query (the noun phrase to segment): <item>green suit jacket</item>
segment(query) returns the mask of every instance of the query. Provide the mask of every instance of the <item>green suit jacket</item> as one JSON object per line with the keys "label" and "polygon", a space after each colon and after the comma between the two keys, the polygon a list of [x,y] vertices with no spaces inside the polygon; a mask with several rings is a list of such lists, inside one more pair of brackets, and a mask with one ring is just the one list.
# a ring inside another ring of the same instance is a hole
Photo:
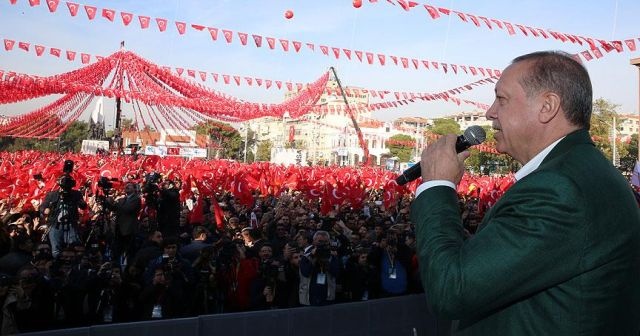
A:
{"label": "green suit jacket", "polygon": [[459,321],[455,331],[460,334],[483,335],[638,335],[640,331],[640,212],[628,183],[594,146],[586,129],[569,134],[558,143],[536,170],[513,185],[485,216],[478,232],[468,240],[464,239],[456,191],[446,186],[433,187],[422,192],[412,204],[411,219],[416,226],[420,271],[428,302],[439,318]]}

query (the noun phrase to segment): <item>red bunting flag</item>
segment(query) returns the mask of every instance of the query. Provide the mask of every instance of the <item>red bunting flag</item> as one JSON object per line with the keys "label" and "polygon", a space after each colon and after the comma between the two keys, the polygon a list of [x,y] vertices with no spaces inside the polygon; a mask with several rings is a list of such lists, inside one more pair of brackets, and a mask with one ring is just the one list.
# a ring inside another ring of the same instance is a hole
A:
{"label": "red bunting flag", "polygon": [[269,48],[273,50],[275,47],[275,38],[270,37],[266,37]]}
{"label": "red bunting flag", "polygon": [[408,68],[408,58],[402,57],[401,56],[401,61],[402,65],[404,68]]}
{"label": "red bunting flag", "polygon": [[77,15],[79,6],[78,4],[70,2],[67,2],[67,5],[71,16],[74,17]]}
{"label": "red bunting flag", "polygon": [[474,76],[477,75],[477,71],[475,67],[471,66],[469,66],[469,69]]}
{"label": "red bunting flag", "polygon": [[59,0],[47,0],[47,5],[50,11],[51,12],[55,12],[57,9],[59,2]]}
{"label": "red bunting flag", "polygon": [[40,5],[40,0],[29,0],[30,6],[36,6]]}
{"label": "red bunting flag", "polygon": [[142,29],[146,29],[149,27],[150,21],[150,17],[146,16],[138,16],[141,28]]}
{"label": "red bunting flag", "polygon": [[248,34],[246,33],[239,32],[237,33],[242,45],[246,46],[247,42]]}
{"label": "red bunting flag", "polygon": [[479,17],[491,31],[492,27],[492,26],[488,18],[487,17],[479,16]]}
{"label": "red bunting flag", "polygon": [[81,60],[82,64],[88,64],[90,61],[90,55],[85,53],[81,53]]}
{"label": "red bunting flag", "polygon": [[347,58],[347,59],[351,60],[351,51],[350,49],[346,49],[344,48],[342,49]]}
{"label": "red bunting flag", "polygon": [[60,57],[61,53],[61,50],[57,48],[50,48],[50,54],[57,57]]}
{"label": "red bunting flag", "polygon": [[75,51],[71,51],[67,50],[66,53],[67,59],[70,61],[74,61],[75,59],[76,52]]}
{"label": "red bunting flag", "polygon": [[543,38],[548,39],[548,36],[546,32],[542,29],[538,28],[538,31],[541,36],[543,36]]}
{"label": "red bunting flag", "polygon": [[180,35],[184,35],[186,31],[186,23],[177,21],[175,22],[176,28]]}
{"label": "red bunting flag", "polygon": [[255,79],[255,80],[258,86],[261,86],[263,81],[262,79],[258,78]]}
{"label": "red bunting flag", "polygon": [[106,9],[102,9],[102,16],[112,22],[114,21],[115,15],[115,10],[104,8]]}
{"label": "red bunting flag", "polygon": [[591,54],[590,54],[588,50],[585,50],[581,52],[582,56],[588,61],[591,61],[593,58]]}
{"label": "red bunting flag", "polygon": [[499,29],[503,29],[503,27],[502,22],[496,19],[491,19],[491,21],[497,25]]}
{"label": "red bunting flag", "polygon": [[254,40],[256,47],[261,47],[262,41],[262,36],[253,34],[252,36]]}
{"label": "red bunting flag", "polygon": [[282,82],[278,80],[275,81],[275,82],[278,89],[281,89],[282,87]]}
{"label": "red bunting flag", "polygon": [[634,40],[633,39],[629,39],[624,41],[630,51],[636,51],[636,45]]}
{"label": "red bunting flag", "polygon": [[212,73],[212,78],[213,76],[214,82],[218,83],[216,82],[218,82],[219,74],[216,73]]}
{"label": "red bunting flag", "polygon": [[438,10],[441,13],[445,15],[450,15],[450,10],[446,8],[439,7]]}
{"label": "red bunting flag", "polygon": [[230,76],[225,74],[223,74],[223,80],[224,84],[227,84],[227,86],[230,82]]}
{"label": "red bunting flag", "polygon": [[614,47],[606,41],[602,40],[597,40],[600,44],[601,46],[607,53],[615,49],[614,48]]}
{"label": "red bunting flag", "polygon": [[24,42],[19,42],[18,45],[19,48],[23,50],[28,52],[30,48],[30,43]]}
{"label": "red bunting flag", "polygon": [[439,63],[434,61],[432,61],[431,64],[432,65],[434,69],[438,69],[439,67]]}
{"label": "red bunting flag", "polygon": [[415,69],[418,69],[419,67],[419,60],[415,59],[413,59],[411,60],[413,64]]}
{"label": "red bunting flag", "polygon": [[206,79],[207,73],[202,71],[199,71],[199,74],[202,81],[206,81]]}
{"label": "red bunting flag", "polygon": [[266,79],[265,82],[265,86],[268,90],[272,85],[272,81],[268,79]]}
{"label": "red bunting flag", "polygon": [[[534,37],[539,37],[539,35],[535,28],[529,27],[527,26],[526,28],[532,33]],[[582,43],[578,41],[580,44]]]}
{"label": "red bunting flag", "polygon": [[486,76],[484,69],[481,67],[478,68],[479,72],[483,75],[481,76]]}
{"label": "red bunting flag", "polygon": [[396,66],[397,64],[398,66],[398,61],[396,56],[390,55],[390,57]]}
{"label": "red bunting flag", "polygon": [[285,52],[288,52],[289,46],[289,41],[285,39],[279,39],[280,43],[282,47]]}
{"label": "red bunting flag", "polygon": [[468,22],[466,18],[465,14],[460,12],[454,11],[463,22]]}
{"label": "red bunting flag", "polygon": [[374,57],[373,53],[369,52],[366,52],[366,55],[367,61],[369,64],[373,64]]}
{"label": "red bunting flag", "polygon": [[234,81],[235,81],[237,86],[241,85],[240,84],[240,76],[233,76]]}
{"label": "red bunting flag", "polygon": [[523,35],[528,36],[528,33],[524,26],[519,24],[515,24],[517,28],[519,28]]}
{"label": "red bunting flag", "polygon": [[218,32],[218,28],[210,27],[208,27],[208,29],[210,33],[212,40],[216,41],[217,39]]}
{"label": "red bunting flag", "polygon": [[223,29],[222,31],[225,38],[227,42],[227,43],[231,43],[233,39],[233,32],[229,30]]}
{"label": "red bunting flag", "polygon": [[474,24],[475,26],[480,27],[480,24],[478,18],[476,16],[469,14],[466,15],[471,19],[471,20]]}
{"label": "red bunting flag", "polygon": [[426,69],[429,69],[429,61],[426,60],[422,60],[422,63]]}
{"label": "red bunting flag", "polygon": [[512,25],[508,22],[504,22],[505,26],[506,27],[509,34],[510,35],[515,35],[515,31]]}
{"label": "red bunting flag", "polygon": [[292,41],[293,47],[294,45],[294,50],[297,52],[299,52],[301,48],[302,43],[298,41]]}
{"label": "red bunting flag", "polygon": [[312,43],[306,43],[307,47],[312,51],[315,51],[315,45]]}
{"label": "red bunting flag", "polygon": [[95,17],[97,9],[95,6],[84,5],[85,11],[87,15],[89,20],[93,20]]}
{"label": "red bunting flag", "polygon": [[440,15],[435,7],[428,5],[425,4],[424,6],[426,9],[428,13],[432,18],[432,19],[436,19],[440,17]]}
{"label": "red bunting flag", "polygon": [[381,54],[378,54],[378,59],[381,65],[384,66],[385,64],[385,55]]}
{"label": "red bunting flag", "polygon": [[133,18],[133,13],[121,12],[121,17],[124,25],[127,26],[129,25]]}
{"label": "red bunting flag", "polygon": [[599,59],[603,57],[603,55],[600,50],[600,49],[596,47],[596,48],[592,50],[593,53],[597,59]]}
{"label": "red bunting flag", "polygon": [[328,55],[328,47],[323,45],[321,45],[320,48],[322,52],[324,55]]}
{"label": "red bunting flag", "polygon": [[15,5],[17,2],[17,0],[9,0],[11,5]]}
{"label": "red bunting flag", "polygon": [[363,55],[363,52],[361,51],[355,50],[357,51],[354,51],[359,61],[362,62],[363,58],[362,59]]}
{"label": "red bunting flag", "polygon": [[205,26],[196,24],[191,24],[191,27],[196,30],[201,31],[203,31],[205,28]]}
{"label": "red bunting flag", "polygon": [[41,45],[36,45],[34,46],[36,53],[37,56],[41,56],[44,53],[45,47]]}
{"label": "red bunting flag", "polygon": [[167,26],[167,19],[161,18],[156,18],[157,25],[159,29],[160,32],[164,32],[166,30]]}
{"label": "red bunting flag", "polygon": [[250,77],[246,77],[245,75],[244,79],[245,77],[245,80],[249,86],[252,86],[253,79]]}
{"label": "red bunting flag", "polygon": [[189,69],[187,69],[187,75],[193,78],[195,78],[195,70]]}
{"label": "red bunting flag", "polygon": [[617,52],[622,52],[623,50],[623,48],[622,41],[617,40],[615,41],[611,41],[611,43]]}
{"label": "red bunting flag", "polygon": [[292,91],[293,87],[292,89],[292,83],[290,82],[286,82],[286,86],[288,91]]}
{"label": "red bunting flag", "polygon": [[336,59],[339,59],[340,53],[340,48],[332,47],[332,50]]}
{"label": "red bunting flag", "polygon": [[8,51],[12,50],[15,43],[15,41],[14,40],[4,39],[4,46],[6,51]]}
{"label": "red bunting flag", "polygon": [[176,68],[176,72],[177,72],[179,76],[183,76],[182,75],[184,71],[184,69],[182,68]]}

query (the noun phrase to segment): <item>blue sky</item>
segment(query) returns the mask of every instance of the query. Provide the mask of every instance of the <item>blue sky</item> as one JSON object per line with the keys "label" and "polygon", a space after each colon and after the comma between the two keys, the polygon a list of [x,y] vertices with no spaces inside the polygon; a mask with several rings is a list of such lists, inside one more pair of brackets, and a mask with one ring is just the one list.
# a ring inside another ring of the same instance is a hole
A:
{"label": "blue sky", "polygon": [[[292,0],[164,0],[142,1],[114,0],[87,0],[78,3],[116,10],[116,19],[112,23],[99,15],[91,22],[81,7],[77,17],[70,17],[66,2],[61,1],[55,13],[50,13],[44,0],[40,6],[31,7],[28,0],[18,0],[15,6],[7,0],[0,0],[0,39],[16,40],[13,52],[0,51],[0,69],[46,76],[82,67],[78,56],[74,62],[45,55],[36,57],[33,44],[106,56],[118,49],[120,41],[125,40],[127,48],[158,64],[217,73],[295,82],[309,82],[316,79],[331,66],[335,66],[343,84],[371,89],[405,92],[440,92],[476,81],[484,77],[421,69],[404,69],[387,60],[387,66],[348,61],[343,53],[337,60],[318,51],[321,45],[455,64],[502,69],[516,56],[538,50],[556,49],[577,53],[589,47],[548,39],[525,37],[519,31],[511,37],[505,30],[481,28],[463,22],[454,14],[433,20],[421,5],[408,12],[383,0],[374,3],[364,0],[361,9],[354,8],[351,0],[296,1]],[[634,38],[640,50],[640,26],[637,22],[640,5],[638,0],[569,1],[451,0],[416,2],[523,25],[607,40],[622,40]],[[625,47],[624,53],[605,53],[602,59],[585,62],[592,77],[595,98],[603,97],[620,106],[619,113],[638,113],[638,71],[628,63],[630,59],[640,57],[639,51],[631,52]],[[420,102],[394,109],[377,110],[373,116],[387,121],[402,116],[436,117],[457,112],[474,110],[475,106],[438,102]],[[206,86],[245,100],[272,103],[282,101],[284,94],[282,90],[214,83],[209,75]],[[264,40],[262,48],[256,48],[251,38],[253,34],[316,44],[316,53],[304,46],[300,52],[284,52],[279,45],[273,50],[268,49]],[[229,45],[221,35],[214,43],[207,31],[195,31],[188,24],[198,24],[250,34],[247,46],[239,44],[237,34]],[[147,30],[140,29],[137,18],[126,28],[122,23],[119,12],[169,19],[167,32],[159,32],[154,21]],[[459,98],[490,104],[493,100],[493,85],[485,85],[460,94]],[[41,99],[32,103],[0,106],[0,114],[16,114],[31,110],[47,99]],[[172,21],[182,21],[188,23],[186,35],[179,35]],[[17,48],[17,41],[29,42],[32,46],[29,54]],[[284,16],[286,10],[294,11],[294,17],[288,21]]]}

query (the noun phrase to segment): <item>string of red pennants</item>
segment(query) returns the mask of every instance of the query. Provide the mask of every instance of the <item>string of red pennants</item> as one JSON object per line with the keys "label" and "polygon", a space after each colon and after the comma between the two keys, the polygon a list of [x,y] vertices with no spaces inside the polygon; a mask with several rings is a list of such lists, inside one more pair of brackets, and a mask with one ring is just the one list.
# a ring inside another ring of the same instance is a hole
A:
{"label": "string of red pennants", "polygon": [[[397,101],[373,103],[366,108],[358,110],[377,110],[405,105],[412,103],[419,99],[425,101],[440,99],[453,102],[459,105],[463,103],[469,104],[481,109],[488,109],[488,105],[464,99],[460,99],[450,96],[471,90],[475,87],[495,82],[498,77],[489,77],[437,93],[424,93],[355,88],[344,88],[347,96],[359,95],[369,93],[371,97],[383,99],[388,95],[393,95]],[[211,72],[211,77],[214,82],[232,86],[231,78],[237,86],[244,85],[263,87],[267,89],[276,88],[280,90],[284,89],[300,91],[307,85],[299,82],[292,82],[254,77],[224,74],[220,74]],[[32,44],[37,56],[42,56],[48,48],[50,56],[59,58],[62,53],[62,49],[21,41],[17,41],[18,48],[26,52],[30,52]],[[201,81],[206,81],[208,72],[199,70],[186,69],[187,76],[197,79],[196,74],[197,72]],[[4,47],[6,51],[13,51],[16,44],[15,40],[4,38]],[[325,93],[331,95],[342,96],[342,92],[337,88],[326,87]],[[80,52],[82,64],[88,64],[93,56],[88,53]],[[169,71],[174,70],[180,76],[185,74],[184,68],[163,66],[162,68]],[[66,50],[66,60],[74,61],[78,51]],[[341,111],[340,107],[325,106],[323,107],[325,113]],[[105,58],[101,56],[94,56],[99,61]]]}
{"label": "string of red pennants", "polygon": [[[604,57],[600,47],[607,53],[614,50],[619,52],[636,50],[636,39],[640,42],[640,37],[629,38],[624,40],[608,40],[540,28],[458,11],[447,8],[405,0],[386,0],[388,4],[396,5],[408,12],[415,8],[423,7],[432,19],[436,20],[444,16],[455,15],[464,23],[473,25],[477,28],[493,29],[506,31],[511,37],[519,32],[525,37],[549,39],[551,37],[556,40],[564,43],[568,42],[579,45],[587,44],[590,48],[577,53],[575,57],[581,57],[588,61]],[[319,51],[328,57],[331,53],[338,60],[342,54],[348,60],[353,61],[366,62],[371,65],[377,62],[382,66],[386,65],[389,58],[395,65],[408,69],[412,67],[416,69],[423,68],[427,70],[441,70],[446,74],[450,68],[454,74],[458,74],[458,68],[467,74],[487,76],[500,76],[499,70],[476,66],[469,66],[397,56],[323,45],[319,45]],[[220,33],[228,44],[233,43],[235,35],[242,45],[246,46],[251,38],[257,48],[261,48],[264,40],[270,49],[274,50],[278,44],[284,52],[289,52],[291,46],[297,54],[305,45],[310,52],[317,52],[315,43],[295,41],[282,38],[266,37],[256,34],[252,34],[214,27],[209,27],[198,24],[190,24],[180,21],[174,21],[175,27],[180,35],[185,35],[189,26],[195,31],[208,31],[213,41],[217,41]],[[141,29],[148,29],[154,20],[160,32],[165,32],[169,26],[169,20],[162,18],[153,18],[143,15],[71,2],[66,2],[69,13],[72,17],[77,16],[79,11],[83,8],[89,20],[94,20],[98,14],[104,19],[114,22],[119,14],[123,24],[128,27],[137,16]],[[61,0],[46,0],[50,12],[56,12]],[[31,7],[40,6],[40,0],[28,0]],[[10,0],[10,4],[16,4],[18,0]],[[369,0],[370,3],[377,3],[379,0]]]}

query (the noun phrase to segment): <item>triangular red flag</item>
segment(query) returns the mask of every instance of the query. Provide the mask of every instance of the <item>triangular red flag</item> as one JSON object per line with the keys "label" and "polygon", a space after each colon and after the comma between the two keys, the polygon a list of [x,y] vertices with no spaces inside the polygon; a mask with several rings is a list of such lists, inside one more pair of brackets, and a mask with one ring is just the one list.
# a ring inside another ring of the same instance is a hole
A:
{"label": "triangular red flag", "polygon": [[199,74],[202,81],[206,81],[206,79],[207,73],[202,71],[199,71]]}
{"label": "triangular red flag", "polygon": [[487,17],[479,16],[479,17],[486,25],[489,29],[492,29],[492,26],[488,18]]}
{"label": "triangular red flag", "polygon": [[378,59],[381,65],[384,66],[385,64],[385,55],[381,54],[378,54]]}
{"label": "triangular red flag", "polygon": [[215,41],[217,40],[218,30],[218,28],[210,27],[208,27],[209,33],[210,31],[211,38]]}
{"label": "triangular red flag", "polygon": [[43,53],[45,49],[45,47],[40,45],[36,45],[34,46],[36,53],[37,56],[41,56]]}
{"label": "triangular red flag", "polygon": [[184,71],[184,69],[182,68],[176,68],[176,72],[177,72],[179,76],[183,76],[182,75]]}
{"label": "triangular red flag", "polygon": [[343,48],[344,49],[342,49],[345,54],[346,55],[347,59],[351,60],[351,50]]}
{"label": "triangular red flag", "polygon": [[293,90],[292,83],[290,82],[286,82],[286,86],[288,91],[292,91]]}
{"label": "triangular red flag", "polygon": [[373,64],[374,58],[374,57],[373,53],[369,52],[366,52],[366,55],[367,61],[369,64]]}
{"label": "triangular red flag", "polygon": [[222,31],[225,38],[227,42],[227,43],[231,43],[233,39],[233,33],[232,31],[223,29]]}
{"label": "triangular red flag", "polygon": [[328,55],[328,47],[323,45],[320,46],[321,51],[324,55]]}
{"label": "triangular red flag", "polygon": [[340,48],[332,47],[332,50],[336,59],[339,59],[340,53]]}
{"label": "triangular red flag", "polygon": [[298,53],[301,48],[301,42],[297,41],[292,41],[293,47],[294,45],[294,50]]}
{"label": "triangular red flag", "polygon": [[523,26],[519,24],[515,24],[521,31],[523,35],[528,36],[528,33],[524,26]]}
{"label": "triangular red flag", "polygon": [[30,6],[36,6],[40,5],[40,0],[29,0]]}
{"label": "triangular red flag", "polygon": [[424,65],[426,69],[429,69],[429,61],[427,60],[422,60],[422,64]]}
{"label": "triangular red flag", "polygon": [[15,41],[14,40],[4,39],[4,46],[6,51],[8,51],[12,50],[15,43]]}
{"label": "triangular red flag", "polygon": [[262,41],[262,36],[253,34],[252,36],[254,40],[256,47],[261,47]]}
{"label": "triangular red flag", "polygon": [[275,81],[275,82],[278,89],[281,89],[282,87],[282,82],[278,80]]}
{"label": "triangular red flag", "polygon": [[467,20],[465,14],[461,12],[454,11],[454,13],[456,13],[463,22],[467,22]]}
{"label": "triangular red flag", "polygon": [[428,5],[425,4],[424,6],[428,12],[432,19],[436,19],[440,17],[440,16],[436,8],[432,6]]}
{"label": "triangular red flag", "polygon": [[630,51],[635,51],[636,49],[636,45],[634,40],[633,39],[629,39],[624,41]]}
{"label": "triangular red flag", "polygon": [[401,57],[401,61],[402,65],[404,68],[408,68],[408,59],[404,57]]}
{"label": "triangular red flag", "polygon": [[70,2],[67,2],[67,5],[71,16],[74,17],[77,15],[79,6],[78,4]]}
{"label": "triangular red flag", "polygon": [[354,51],[359,61],[362,62],[363,60],[363,52],[358,50],[357,50],[355,51]]}
{"label": "triangular red flag", "polygon": [[124,25],[127,26],[129,25],[133,18],[133,14],[131,13],[121,12],[121,17]]}
{"label": "triangular red flag", "polygon": [[275,38],[270,37],[266,37],[268,44],[268,45],[270,49],[274,49],[275,47]]}
{"label": "triangular red flag", "polygon": [[214,212],[214,217],[216,222],[216,226],[220,231],[224,230],[224,213],[218,202],[215,198],[216,197],[212,197],[213,208]]}
{"label": "triangular red flag", "polygon": [[76,52],[75,51],[71,51],[67,50],[66,52],[67,58],[69,61],[74,61],[75,59]]}
{"label": "triangular red flag", "polygon": [[261,86],[263,81],[263,80],[259,78],[255,78],[255,80],[258,86]]}
{"label": "triangular red flag", "polygon": [[146,16],[138,16],[141,28],[142,29],[147,29],[149,26],[150,21],[150,17]]}
{"label": "triangular red flag", "polygon": [[30,44],[26,42],[19,42],[18,45],[19,48],[23,50],[28,52],[30,47]]}
{"label": "triangular red flag", "polygon": [[95,6],[84,5],[85,10],[89,20],[93,20],[95,17],[97,9]]}
{"label": "triangular red flag", "polygon": [[218,82],[219,74],[215,73],[212,73],[212,76],[214,80],[214,82]]}
{"label": "triangular red flag", "polygon": [[195,70],[189,69],[187,69],[187,75],[193,78],[195,78]]}
{"label": "triangular red flag", "polygon": [[416,59],[412,59],[412,62],[416,70],[417,68],[418,70],[419,65],[419,61]]}
{"label": "triangular red flag", "polygon": [[156,21],[160,32],[164,32],[166,30],[167,26],[167,19],[161,18],[156,18]]}
{"label": "triangular red flag", "polygon": [[238,35],[242,45],[246,45],[247,43],[248,34],[240,32],[237,33]]}
{"label": "triangular red flag", "polygon": [[60,57],[61,53],[61,50],[57,48],[50,48],[50,54],[57,57]]}
{"label": "triangular red flag", "polygon": [[590,54],[588,50],[585,50],[581,52],[581,54],[587,61],[591,61],[593,58],[591,54]]}
{"label": "triangular red flag", "polygon": [[503,27],[502,22],[496,19],[491,19],[491,21],[497,25],[499,29],[503,29]]}
{"label": "triangular red flag", "polygon": [[265,86],[268,90],[272,85],[272,81],[268,79],[266,79],[265,82]]}
{"label": "triangular red flag", "polygon": [[508,22],[504,22],[505,25],[510,36],[511,35],[515,35],[515,31],[512,25]]}
{"label": "triangular red flag", "polygon": [[469,14],[466,15],[471,19],[471,20],[474,24],[475,26],[480,27],[480,24],[478,18],[476,16]]}
{"label": "triangular red flag", "polygon": [[191,24],[191,26],[192,28],[197,30],[199,31],[203,31],[205,28],[205,26],[196,24]]}
{"label": "triangular red flag", "polygon": [[47,0],[47,4],[50,11],[51,12],[55,12],[57,9],[59,2],[59,0]]}
{"label": "triangular red flag", "polygon": [[240,76],[233,76],[234,80],[235,81],[237,86],[241,85],[240,84]]}
{"label": "triangular red flag", "polygon": [[396,56],[392,55],[390,55],[390,57],[396,66],[397,64],[398,66],[398,60]]}
{"label": "triangular red flag", "polygon": [[623,48],[622,41],[617,40],[615,41],[611,41],[611,43],[618,53],[623,51]]}
{"label": "triangular red flag", "polygon": [[315,51],[315,45],[312,43],[306,43],[307,46],[310,50]]}
{"label": "triangular red flag", "polygon": [[593,54],[599,59],[603,57],[603,55],[599,48],[596,47],[596,48],[592,50]]}
{"label": "triangular red flag", "polygon": [[81,60],[82,64],[88,64],[90,61],[90,55],[85,53],[81,53]]}
{"label": "triangular red flag", "polygon": [[285,39],[281,39],[279,40],[282,47],[285,52],[288,52],[289,46],[289,41]]}
{"label": "triangular red flag", "polygon": [[178,31],[180,35],[184,35],[186,31],[186,23],[182,22],[180,22],[176,21],[175,24]]}
{"label": "triangular red flag", "polygon": [[223,80],[224,84],[227,84],[227,86],[230,82],[230,75],[224,74],[223,75]]}
{"label": "triangular red flag", "polygon": [[15,5],[17,2],[17,0],[9,0],[11,5]]}
{"label": "triangular red flag", "polygon": [[102,16],[112,22],[114,21],[115,15],[115,10],[109,9],[104,8],[103,10],[102,8]]}

